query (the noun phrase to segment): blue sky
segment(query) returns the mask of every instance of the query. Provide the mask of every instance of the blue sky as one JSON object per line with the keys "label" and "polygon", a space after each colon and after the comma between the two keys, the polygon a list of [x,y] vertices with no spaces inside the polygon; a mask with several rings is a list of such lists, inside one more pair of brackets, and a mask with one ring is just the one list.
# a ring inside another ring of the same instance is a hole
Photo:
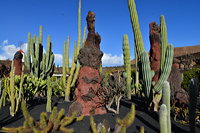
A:
{"label": "blue sky", "polygon": [[[0,0],[0,19],[1,17],[0,26],[0,58],[3,59],[8,58],[12,59],[15,51],[19,49],[20,43],[22,49],[26,49],[27,36],[28,32],[38,35],[40,25],[43,25],[43,45],[46,50],[46,46],[47,36],[50,35],[53,46],[53,51],[56,55],[55,63],[61,65],[62,57],[63,42],[66,40],[69,35],[71,39],[71,53],[73,50],[73,43],[77,38],[78,0]],[[176,47],[197,45],[200,44],[200,7],[199,9],[200,1],[198,0],[135,0],[137,8],[141,30],[146,50],[149,51],[150,44],[149,43],[149,22],[155,21],[159,24],[160,15],[164,15],[167,26],[169,43],[173,44]],[[128,34],[131,50],[131,57],[134,58],[133,41],[133,35],[127,2],[127,0],[82,0],[82,33],[87,21],[85,19],[89,9],[96,13],[96,23],[95,21],[96,30],[101,36],[102,40],[100,45],[101,49],[104,53],[103,62],[103,66],[117,66],[123,64],[122,49],[122,40],[123,34]]]}

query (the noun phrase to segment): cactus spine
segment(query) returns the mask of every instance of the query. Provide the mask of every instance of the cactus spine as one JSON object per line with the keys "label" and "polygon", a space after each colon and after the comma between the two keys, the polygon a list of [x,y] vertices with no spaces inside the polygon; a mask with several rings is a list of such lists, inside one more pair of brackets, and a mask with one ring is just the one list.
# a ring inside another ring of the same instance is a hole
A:
{"label": "cactus spine", "polygon": [[189,86],[189,123],[190,131],[191,133],[195,133],[196,132],[195,125],[196,125],[195,123],[196,113],[197,99],[198,91],[198,87],[196,79],[191,79]]}
{"label": "cactus spine", "polygon": [[161,35],[160,33],[161,37],[161,52],[162,50],[161,55],[161,71],[162,73],[165,63],[165,61],[166,49],[168,45],[168,44],[167,29],[164,16],[160,16],[160,23]]}
{"label": "cactus spine", "polygon": [[167,126],[167,108],[165,104],[162,104],[159,111],[159,119],[160,129],[160,133],[168,133]]}
{"label": "cactus spine", "polygon": [[123,51],[124,61],[125,71],[127,75],[126,77],[126,81],[127,95],[128,99],[131,99],[131,79],[132,81],[131,75],[131,71],[130,56],[130,51],[129,44],[128,35],[125,34],[123,38]]}
{"label": "cactus spine", "polygon": [[169,82],[165,81],[164,82],[163,87],[162,92],[163,90],[162,94],[164,94],[162,96],[163,100],[162,98],[162,103],[166,105],[167,109],[167,127],[168,133],[171,133],[171,123],[170,110],[171,110],[170,107],[171,107],[170,104],[170,87]]}

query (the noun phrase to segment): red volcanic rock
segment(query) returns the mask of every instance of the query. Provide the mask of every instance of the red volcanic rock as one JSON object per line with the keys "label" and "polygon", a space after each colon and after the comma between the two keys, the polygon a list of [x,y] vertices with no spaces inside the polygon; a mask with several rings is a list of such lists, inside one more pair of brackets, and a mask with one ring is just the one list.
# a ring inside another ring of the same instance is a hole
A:
{"label": "red volcanic rock", "polygon": [[[85,115],[102,114],[106,113],[106,108],[105,110],[104,104],[101,99],[97,94],[100,87],[100,83],[101,79],[98,70],[91,67],[85,66],[80,69],[78,79],[78,85],[75,91],[76,101],[75,99],[76,104],[80,104],[77,111],[80,112],[80,109],[82,109],[81,113]],[[74,108],[73,105],[72,108]],[[77,109],[73,110],[74,111]]]}
{"label": "red volcanic rock", "polygon": [[159,78],[160,72],[160,29],[158,25],[154,22],[151,22],[149,26],[150,26],[150,46],[151,44],[150,51],[150,62],[151,70],[154,70],[155,74],[153,78],[152,79],[156,84]]}
{"label": "red volcanic rock", "polygon": [[14,63],[15,71],[15,75],[21,75],[22,71],[22,60],[23,56],[21,52],[19,51],[17,51],[14,56]]}
{"label": "red volcanic rock", "polygon": [[103,55],[103,51],[100,51],[100,46],[99,46],[101,39],[100,35],[97,33],[95,33],[94,20],[95,22],[95,15],[93,12],[89,11],[87,17],[87,27],[89,32],[84,46],[85,47],[81,48],[78,56],[79,63],[81,64],[81,68],[80,68],[78,77],[77,82],[77,86],[75,92],[75,101],[71,104],[69,108],[68,115],[72,115],[73,112],[77,112],[77,116],[82,114],[86,116],[90,115],[103,114],[107,112],[105,108],[105,103],[103,99],[98,95],[98,92],[101,86],[100,82],[101,80],[99,72],[99,68],[101,63],[101,59]]}

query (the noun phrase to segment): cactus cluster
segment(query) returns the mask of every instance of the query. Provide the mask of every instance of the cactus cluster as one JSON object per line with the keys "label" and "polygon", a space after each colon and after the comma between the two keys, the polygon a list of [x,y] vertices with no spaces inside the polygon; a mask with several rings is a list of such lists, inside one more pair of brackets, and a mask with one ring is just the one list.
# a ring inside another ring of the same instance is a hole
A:
{"label": "cactus cluster", "polygon": [[73,129],[69,129],[65,127],[75,121],[80,121],[84,118],[82,117],[84,116],[76,117],[76,113],[75,111],[71,117],[65,116],[65,111],[66,110],[62,109],[58,112],[56,107],[53,108],[52,112],[48,119],[48,115],[46,112],[42,112],[40,115],[40,119],[38,122],[34,121],[33,117],[30,115],[28,111],[26,105],[26,103],[23,99],[22,104],[22,109],[24,117],[25,118],[24,125],[19,127],[13,128],[8,128],[4,127],[1,129],[5,132],[12,133],[24,132],[29,133],[33,132],[36,133],[47,133],[58,131],[60,131],[64,133],[73,133],[74,131]]}
{"label": "cactus cluster", "polygon": [[128,4],[129,8],[131,21],[134,34],[135,50],[136,54],[137,52],[137,58],[139,63],[138,66],[140,67],[135,69],[137,70],[138,68],[141,73],[142,71],[142,76],[143,88],[145,95],[146,98],[148,99],[151,92],[153,93],[154,91],[157,93],[162,94],[162,87],[165,80],[167,80],[168,77],[171,71],[172,64],[173,58],[173,46],[167,43],[167,33],[165,21],[164,16],[161,16],[160,22],[161,32],[161,43],[162,51],[161,62],[162,68],[161,72],[160,77],[157,83],[153,83],[152,79],[154,72],[151,71],[150,66],[149,56],[148,55],[146,51],[145,53],[144,45],[140,29],[139,24],[138,17],[134,0],[128,0]]}
{"label": "cactus cluster", "polygon": [[[81,0],[79,0],[78,11],[78,38],[77,45],[75,40],[74,44],[73,57],[72,61],[72,65],[70,71],[68,72],[69,76],[66,82],[65,97],[65,101],[69,101],[70,99],[69,94],[70,96],[71,88],[75,86],[76,80],[77,80],[79,71],[81,66],[78,60],[77,60],[80,48],[83,46],[84,46],[84,44],[86,37],[86,26],[84,29],[84,34],[81,41]],[[69,60],[69,56],[64,55],[63,57],[67,56],[65,57],[67,58],[63,60]],[[69,48],[69,42],[68,40],[68,45],[67,45]],[[64,77],[63,78],[66,78],[63,72]],[[64,80],[66,79],[64,79],[63,82],[65,82]],[[65,64],[65,62],[62,63]],[[65,69],[65,68],[66,67],[62,68]]]}
{"label": "cactus cluster", "polygon": [[[130,126],[131,126],[134,121],[135,117],[135,105],[132,105],[131,107],[131,111],[122,119],[118,118],[116,119],[116,123],[117,123],[115,127],[114,133],[126,133],[126,129]],[[107,125],[103,124],[102,123],[100,127],[98,123],[98,127],[94,121],[93,117],[91,115],[90,120],[90,125],[93,133],[109,133],[110,129]]]}
{"label": "cactus cluster", "polygon": [[48,36],[47,45],[46,53],[43,53],[42,36],[42,26],[40,26],[40,34],[38,38],[35,34],[33,38],[31,38],[31,33],[28,33],[28,40],[27,53],[25,56],[25,64],[26,66],[34,76],[38,78],[45,79],[50,76],[52,71],[53,71],[54,65],[54,55],[52,51],[52,44],[50,40],[50,36]]}

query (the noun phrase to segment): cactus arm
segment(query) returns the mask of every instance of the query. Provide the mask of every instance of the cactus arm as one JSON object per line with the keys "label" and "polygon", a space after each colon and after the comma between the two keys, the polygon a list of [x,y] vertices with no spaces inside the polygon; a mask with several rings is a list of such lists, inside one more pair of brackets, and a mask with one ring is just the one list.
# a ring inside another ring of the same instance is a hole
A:
{"label": "cactus arm", "polygon": [[167,47],[166,51],[165,64],[163,70],[163,72],[162,72],[158,81],[154,87],[154,90],[158,93],[162,93],[162,88],[163,82],[167,80],[170,74],[173,60],[173,52],[174,50],[172,45],[170,43]]}
{"label": "cactus arm", "polygon": [[78,9],[78,40],[77,44],[78,42],[77,51],[77,56],[78,56],[81,45],[81,0],[79,0]]}
{"label": "cactus arm", "polygon": [[164,16],[160,16],[160,24],[161,34],[160,32],[161,40],[161,52],[162,50],[161,55],[161,71],[162,73],[165,63],[165,61],[166,49],[168,45],[168,44],[167,29]]}
{"label": "cactus arm", "polygon": [[78,77],[79,71],[81,66],[79,62],[77,62],[76,69],[76,70],[74,74],[73,80],[71,84],[71,86],[72,88],[75,84]]}
{"label": "cactus arm", "polygon": [[153,78],[152,72],[150,67],[150,63],[148,54],[147,52],[143,52],[141,55],[141,64],[142,76],[144,87],[145,97],[149,98],[150,93],[152,84],[152,76]]}
{"label": "cactus arm", "polygon": [[66,55],[66,73],[69,74],[69,54],[70,50],[69,52],[70,48],[70,37],[68,37],[67,41],[66,52],[65,57]]}
{"label": "cactus arm", "polygon": [[98,133],[96,125],[95,121],[94,123],[94,119],[91,115],[90,118],[90,125],[93,133]]}
{"label": "cactus arm", "polygon": [[66,46],[67,48],[66,44],[67,46],[66,41],[64,41],[63,48],[63,58],[62,67],[63,81],[63,86],[66,87],[66,70],[67,62],[66,64],[67,56],[66,58],[67,54],[66,56],[67,52],[67,50]]}
{"label": "cactus arm", "polygon": [[130,56],[130,49],[129,44],[128,35],[124,35],[123,40],[123,53],[124,61],[125,71],[127,75],[126,79],[127,95],[128,99],[131,99],[131,82],[132,80],[131,75],[131,71]]}
{"label": "cactus arm", "polygon": [[72,65],[70,72],[70,74],[67,80],[66,88],[65,93],[65,101],[69,101],[70,87],[71,89],[71,83],[73,79],[73,75],[76,68],[75,59],[74,59],[76,55],[77,47],[76,48],[76,43],[74,43],[74,51]]}

